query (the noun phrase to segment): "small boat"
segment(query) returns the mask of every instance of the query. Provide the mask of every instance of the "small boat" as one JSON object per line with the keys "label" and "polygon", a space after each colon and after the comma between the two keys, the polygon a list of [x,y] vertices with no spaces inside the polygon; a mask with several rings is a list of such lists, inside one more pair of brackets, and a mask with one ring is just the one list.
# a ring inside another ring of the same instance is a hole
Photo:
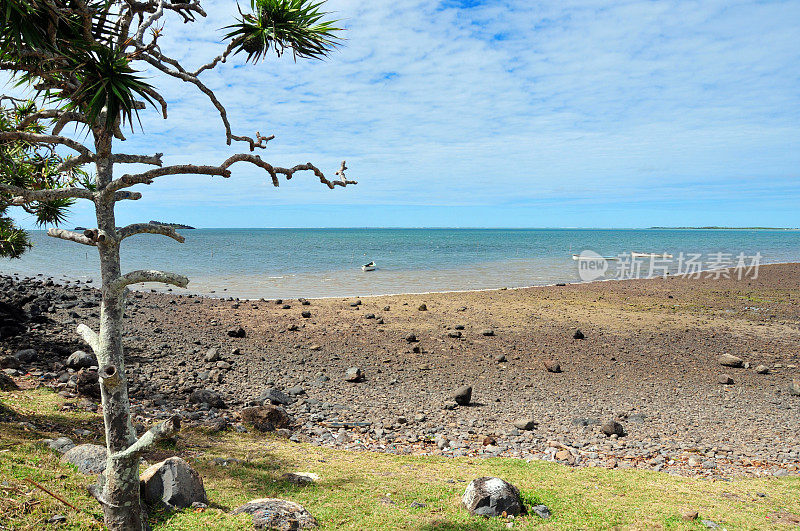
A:
{"label": "small boat", "polygon": [[361,266],[362,271],[373,271],[376,269],[376,265],[374,261],[372,261],[368,263]]}
{"label": "small boat", "polygon": [[631,255],[632,258],[653,258],[670,259],[674,256],[665,252],[661,254],[657,253],[649,253],[633,252],[632,250]]}

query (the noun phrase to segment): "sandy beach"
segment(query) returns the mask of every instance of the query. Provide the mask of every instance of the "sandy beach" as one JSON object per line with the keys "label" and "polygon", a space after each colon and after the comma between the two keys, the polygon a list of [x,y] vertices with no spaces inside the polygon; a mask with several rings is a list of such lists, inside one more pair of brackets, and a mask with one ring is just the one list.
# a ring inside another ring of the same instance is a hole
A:
{"label": "sandy beach", "polygon": [[[556,460],[577,466],[640,467],[692,475],[797,475],[800,458],[800,398],[789,389],[800,374],[800,263],[762,266],[757,279],[650,279],[491,291],[308,300],[237,301],[155,293],[132,293],[129,298],[125,340],[136,420],[143,423],[180,411],[188,424],[244,429],[237,412],[270,396],[282,401],[293,422],[289,438],[346,448],[398,453],[495,456]],[[99,294],[88,285],[45,286],[40,279],[16,283],[5,277],[4,302],[42,309],[41,316],[23,325],[27,330],[0,343],[4,364],[20,349],[36,348],[38,359],[11,370],[17,378],[28,373],[74,397],[77,375],[63,366],[67,355],[84,347],[73,333],[79,321],[97,327]],[[451,396],[461,385],[473,386],[470,406],[457,406]],[[200,389],[217,393],[220,403],[192,403],[188,398]],[[600,428],[611,419],[620,423],[625,435],[608,437]],[[728,354],[742,358],[744,368],[721,366],[719,357]],[[362,381],[346,381],[347,368],[360,368]],[[544,361],[559,363],[561,372],[548,372]],[[88,397],[82,407],[97,408],[96,401]],[[532,429],[519,429],[528,420],[536,421]],[[755,370],[760,364],[769,369],[765,375]],[[240,326],[246,337],[233,336]],[[573,338],[579,328],[585,339]]]}

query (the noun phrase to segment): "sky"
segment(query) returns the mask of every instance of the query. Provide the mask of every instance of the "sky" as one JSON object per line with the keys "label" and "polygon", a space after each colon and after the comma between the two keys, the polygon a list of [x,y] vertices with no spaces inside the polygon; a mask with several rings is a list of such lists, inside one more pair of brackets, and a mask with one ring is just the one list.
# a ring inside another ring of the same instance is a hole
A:
{"label": "sky", "polygon": [[[344,158],[357,185],[330,191],[309,174],[299,174],[275,189],[264,171],[246,164],[234,165],[231,179],[196,176],[164,177],[149,186],[137,186],[145,198],[118,204],[118,224],[156,219],[206,227],[515,227],[800,226],[800,1],[569,0],[537,1],[523,0],[329,0],[326,7],[345,29],[343,45],[325,61],[292,60],[289,54],[253,65],[238,56],[202,78],[226,106],[235,134],[276,134],[261,157],[279,166],[313,162],[331,177]],[[190,85],[146,71],[147,81],[159,87],[169,103],[168,121],[152,110],[142,112],[142,129],[116,148],[125,153],[164,153],[164,163],[215,164],[247,146],[227,146],[219,117],[207,99]],[[235,1],[204,2],[209,18],[184,26],[176,16],[169,18],[160,43],[163,51],[190,67],[205,63],[224,48],[221,29],[238,14]],[[90,204],[74,208],[68,224],[94,226]],[[29,216],[18,217],[23,226],[32,224]]]}

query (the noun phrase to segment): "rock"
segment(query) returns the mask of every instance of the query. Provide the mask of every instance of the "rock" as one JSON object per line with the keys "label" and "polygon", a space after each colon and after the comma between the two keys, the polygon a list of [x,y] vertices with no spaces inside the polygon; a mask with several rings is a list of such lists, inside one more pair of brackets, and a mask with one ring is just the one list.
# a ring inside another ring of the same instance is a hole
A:
{"label": "rock", "polygon": [[408,506],[411,508],[426,508],[427,506],[427,504],[420,502],[414,501]]}
{"label": "rock", "polygon": [[473,390],[471,386],[466,385],[456,390],[457,391],[453,394],[453,398],[458,405],[465,406],[469,405],[471,398]]}
{"label": "rock", "polygon": [[38,360],[38,352],[34,349],[24,349],[16,352],[14,356],[17,360],[23,363],[27,363],[34,362]]}
{"label": "rock", "polygon": [[483,336],[487,336],[487,337],[496,335],[493,329],[488,328],[482,330],[481,333]]}
{"label": "rock", "polygon": [[761,364],[755,368],[755,371],[759,374],[769,374],[770,370],[768,366]]}
{"label": "rock", "polygon": [[219,352],[217,348],[210,348],[206,353],[204,357],[204,361],[210,363],[219,361],[221,358]]}
{"label": "rock", "polygon": [[283,474],[282,478],[292,484],[297,485],[307,485],[316,483],[319,479],[319,475],[314,473],[302,472],[292,472],[292,473]]}
{"label": "rock", "polygon": [[533,506],[531,511],[538,516],[543,519],[547,519],[551,517],[551,512],[547,506],[542,504]]}
{"label": "rock", "polygon": [[290,405],[295,401],[287,395],[280,391],[272,388],[263,390],[259,397],[259,402],[265,403],[264,402],[268,401],[275,405]]}
{"label": "rock", "polygon": [[250,424],[257,430],[263,432],[270,432],[282,428],[288,427],[291,423],[291,419],[284,409],[278,406],[270,405],[265,405],[243,409],[240,414],[243,421]]}
{"label": "rock", "polygon": [[601,426],[601,430],[605,435],[609,436],[616,435],[620,437],[625,435],[624,429],[622,425],[618,422],[613,420],[609,420]]}
{"label": "rock", "polygon": [[416,334],[411,333],[411,334],[406,335],[404,339],[408,342],[411,343],[419,341],[415,335]]}
{"label": "rock", "polygon": [[246,337],[246,333],[244,329],[240,326],[238,327],[232,328],[228,330],[226,332],[229,337],[236,338],[242,338]]}
{"label": "rock", "polygon": [[88,475],[96,475],[102,473],[105,469],[106,465],[107,453],[105,447],[93,444],[82,444],[69,449],[62,457],[62,461],[75,465],[79,472]]}
{"label": "rock", "polygon": [[10,356],[0,356],[0,369],[20,369],[21,365],[20,361],[16,357]]}
{"label": "rock", "polygon": [[579,329],[578,329],[574,332],[573,337],[573,338],[577,340],[581,340],[585,339],[585,336],[583,332]]}
{"label": "rock", "polygon": [[306,393],[303,387],[299,385],[297,385],[286,389],[286,393],[291,396],[298,396],[303,395]]}
{"label": "rock", "polygon": [[81,350],[79,350],[72,353],[66,360],[66,367],[77,370],[91,367],[97,364],[96,359],[93,355]]}
{"label": "rock", "polygon": [[800,380],[794,380],[789,386],[789,394],[792,396],[800,396]]}
{"label": "rock", "polygon": [[744,362],[742,358],[726,353],[721,355],[718,359],[718,363],[723,366],[731,367],[736,368],[741,368]]}
{"label": "rock", "polygon": [[513,424],[517,429],[525,431],[529,431],[534,429],[537,423],[533,419],[527,418],[521,418],[514,421]]}
{"label": "rock", "polygon": [[19,389],[17,385],[13,379],[8,375],[0,371],[0,391],[11,391]]}
{"label": "rock", "polygon": [[465,508],[473,515],[479,516],[494,517],[506,515],[516,516],[525,512],[518,489],[511,484],[499,478],[493,477],[480,477],[470,482],[462,498],[462,502]]}
{"label": "rock", "polygon": [[681,513],[681,518],[684,520],[689,521],[693,521],[697,519],[698,517],[698,511],[694,510],[686,510]]}
{"label": "rock", "polygon": [[66,437],[59,437],[58,439],[52,440],[47,443],[48,447],[59,452],[63,454],[67,452],[76,446],[72,440]]}
{"label": "rock", "polygon": [[726,374],[719,374],[717,378],[718,383],[725,385],[732,385],[734,382],[733,378]]}
{"label": "rock", "polygon": [[427,311],[428,308],[427,307],[425,303],[422,303],[418,308],[419,311]]}
{"label": "rock", "polygon": [[451,331],[449,331],[447,335],[451,338],[461,338],[462,336],[462,332],[455,330]]}
{"label": "rock", "polygon": [[311,318],[312,315],[311,312],[306,310],[301,312],[301,316],[306,319]]}
{"label": "rock", "polygon": [[202,480],[198,473],[185,461],[178,457],[171,457],[147,468],[140,476],[141,497],[149,506],[155,506],[163,504],[169,507],[184,508],[190,507],[195,503],[209,504]]}
{"label": "rock", "polygon": [[507,360],[506,356],[503,354],[498,354],[500,355],[495,355],[494,360],[498,363],[506,362]]}
{"label": "rock", "polygon": [[363,380],[364,376],[360,368],[356,367],[351,367],[346,370],[345,376],[345,380],[351,382],[359,382]]}
{"label": "rock", "polygon": [[77,373],[76,384],[76,389],[78,394],[98,399],[101,399],[101,394],[98,371],[82,369]]}
{"label": "rock", "polygon": [[548,359],[543,362],[545,368],[548,372],[555,373],[561,373],[562,371],[560,364],[556,360]]}
{"label": "rock", "polygon": [[254,528],[259,529],[272,529],[280,531],[289,531],[317,527],[317,522],[311,514],[301,505],[290,501],[272,498],[264,498],[250,501],[234,510],[232,514],[248,514],[252,515]]}
{"label": "rock", "polygon": [[218,393],[212,390],[206,389],[199,389],[192,392],[189,397],[189,402],[192,403],[201,404],[205,403],[212,407],[220,409],[226,408],[224,401]]}
{"label": "rock", "polygon": [[707,528],[711,529],[715,529],[720,528],[719,524],[713,521],[707,520],[702,520],[701,523],[703,525]]}

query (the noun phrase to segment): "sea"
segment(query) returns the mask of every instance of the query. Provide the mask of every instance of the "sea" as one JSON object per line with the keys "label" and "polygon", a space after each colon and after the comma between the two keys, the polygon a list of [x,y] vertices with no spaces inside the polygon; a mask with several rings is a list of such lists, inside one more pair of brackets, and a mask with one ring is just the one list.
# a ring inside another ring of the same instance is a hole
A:
{"label": "sea", "polygon": [[[757,274],[760,264],[800,261],[800,230],[726,229],[355,229],[199,229],[179,231],[187,238],[183,245],[163,236],[139,235],[123,241],[121,254],[123,270],[162,269],[186,275],[191,280],[188,289],[171,288],[175,292],[250,299],[344,297],[507,288],[680,274],[727,269],[727,274],[742,276]],[[0,272],[28,277],[40,276],[60,282],[78,280],[99,283],[98,255],[94,248],[48,237],[44,231],[31,231],[32,249],[20,259],[0,259]],[[131,288],[164,290],[169,288],[147,284]],[[363,271],[361,265],[375,261],[375,271]],[[575,260],[572,255],[582,255],[585,259]],[[631,252],[646,255],[632,257]]]}

